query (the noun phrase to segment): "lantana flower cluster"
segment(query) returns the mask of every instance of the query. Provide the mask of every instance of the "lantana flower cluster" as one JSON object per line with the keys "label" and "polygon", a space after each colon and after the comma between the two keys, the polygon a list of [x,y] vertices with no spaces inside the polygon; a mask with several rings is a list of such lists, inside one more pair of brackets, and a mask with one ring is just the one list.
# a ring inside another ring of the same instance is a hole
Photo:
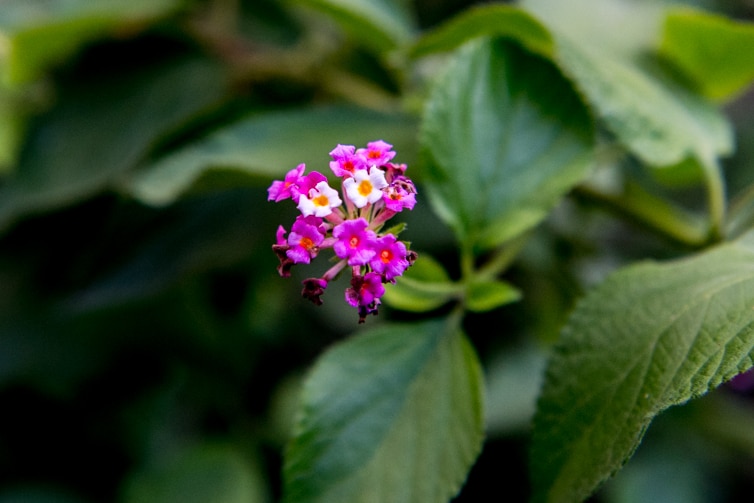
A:
{"label": "lantana flower cluster", "polygon": [[303,163],[288,172],[283,180],[275,180],[268,189],[268,200],[276,202],[292,198],[300,212],[288,232],[281,224],[276,233],[276,242],[272,247],[280,261],[278,272],[283,277],[289,277],[293,264],[309,264],[322,250],[333,249],[337,262],[321,276],[308,278],[303,281],[302,296],[318,305],[322,305],[322,296],[329,283],[345,269],[350,269],[351,275],[350,285],[345,292],[345,300],[358,310],[359,323],[363,323],[369,314],[377,314],[386,283],[393,283],[416,260],[416,254],[392,232],[383,231],[386,222],[405,209],[412,210],[416,202],[416,190],[412,181],[405,175],[406,165],[391,162],[396,154],[391,145],[381,140],[367,143],[366,148],[338,144],[330,153],[331,160],[329,167],[342,184],[340,192],[331,187],[326,176],[316,171],[305,174],[306,167]]}

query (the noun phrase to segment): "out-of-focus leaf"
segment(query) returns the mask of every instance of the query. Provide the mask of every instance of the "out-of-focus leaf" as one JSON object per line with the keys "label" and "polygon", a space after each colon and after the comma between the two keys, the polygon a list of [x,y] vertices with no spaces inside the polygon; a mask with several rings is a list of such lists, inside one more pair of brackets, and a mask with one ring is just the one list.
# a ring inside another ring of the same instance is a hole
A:
{"label": "out-of-focus leaf", "polygon": [[702,94],[714,100],[728,100],[740,93],[754,81],[754,51],[747,49],[754,46],[754,24],[740,21],[734,21],[728,18],[688,8],[676,8],[668,11],[665,21],[659,52],[676,64],[695,82]]}
{"label": "out-of-focus leaf", "polygon": [[19,487],[12,489],[6,490],[0,493],[0,503],[87,503],[87,500],[62,489],[58,490],[51,488],[44,488],[31,485],[27,487]]}
{"label": "out-of-focus leaf", "polygon": [[748,234],[736,242],[723,245],[687,259],[666,263],[647,263],[631,266],[615,273],[582,300],[568,321],[551,357],[535,417],[530,456],[534,501],[582,501],[621,467],[633,453],[653,418],[665,409],[701,395],[752,366],[754,336],[754,234]]}
{"label": "out-of-focus leaf", "polygon": [[674,503],[705,503],[717,500],[723,488],[715,484],[714,473],[706,466],[698,453],[690,450],[689,439],[678,436],[670,437],[677,442],[664,441],[668,445],[657,446],[645,451],[639,451],[622,471],[603,488],[600,500],[609,503],[642,503],[651,502]]}
{"label": "out-of-focus leaf", "polygon": [[[369,141],[381,139],[393,145],[397,153],[396,162],[411,163],[415,156],[416,146],[416,121],[408,115],[381,114],[365,109],[335,106],[255,115],[220,130],[206,138],[175,152],[136,172],[123,182],[124,188],[144,203],[155,205],[170,204],[204,175],[214,171],[229,173],[236,170],[239,177],[248,176],[270,178],[282,178],[286,172],[303,162],[307,165],[307,171],[316,170],[328,175],[330,158],[328,154],[338,144],[351,144],[361,148]],[[205,178],[205,183],[213,181]]]}
{"label": "out-of-focus leaf", "polygon": [[13,313],[0,313],[3,318],[0,322],[0,390],[10,383],[23,379],[29,385],[54,395],[67,396],[93,372],[100,369],[107,354],[114,345],[103,340],[90,337],[85,328],[72,319],[50,311],[40,309],[33,312],[26,312],[19,310]]}
{"label": "out-of-focus leaf", "polygon": [[[606,0],[596,3],[589,0],[525,0],[519,4],[530,15],[525,24],[535,28],[508,27],[511,18],[524,16],[503,6],[485,6],[461,15],[420,39],[412,50],[418,56],[437,51],[453,49],[468,39],[502,31],[531,50],[550,57],[576,85],[596,114],[625,146],[650,165],[660,167],[677,165],[693,155],[709,169],[710,158],[731,153],[733,146],[733,136],[729,123],[715,106],[653,70],[646,63],[647,54],[658,54],[663,19],[668,12],[671,25],[679,23],[674,11],[661,3]],[[751,58],[746,51],[732,51],[738,54],[747,53],[745,58]],[[714,73],[709,72],[708,79],[715,79]]]}
{"label": "out-of-focus leaf", "polygon": [[409,2],[402,0],[291,0],[295,3],[308,6],[324,12],[339,22],[344,29],[367,47],[379,52],[384,52],[409,41],[415,30],[414,22],[409,9]]}
{"label": "out-of-focus leaf", "polygon": [[12,92],[0,85],[0,176],[11,171],[17,159],[25,130],[26,118],[17,99]]}
{"label": "out-of-focus leaf", "polygon": [[731,152],[733,139],[729,123],[713,105],[679,86],[654,77],[639,67],[587,46],[575,45],[563,37],[559,42],[559,60],[565,72],[571,76],[598,116],[626,147],[649,165],[659,167],[678,164],[691,155],[704,162]]}
{"label": "out-of-focus leaf", "polygon": [[215,64],[205,60],[189,59],[112,76],[108,79],[99,78],[91,82],[78,82],[74,88],[62,95],[59,105],[42,118],[31,131],[19,161],[18,168],[0,189],[0,229],[7,226],[20,216],[59,207],[87,197],[108,187],[115,177],[136,164],[157,142],[219,104],[225,94],[226,74]]}
{"label": "out-of-focus leaf", "polygon": [[539,21],[526,11],[516,6],[501,4],[491,4],[482,6],[470,7],[448,21],[419,38],[410,48],[409,54],[417,59],[437,52],[451,51],[471,39],[483,36],[507,36],[516,40],[532,52],[545,56],[551,56],[553,51],[553,44],[552,39],[548,31]]}
{"label": "out-of-focus leaf", "polygon": [[260,249],[259,240],[263,239],[263,247],[270,252],[270,268],[274,269],[276,261],[270,247],[273,242],[276,216],[275,212],[259,212],[259,201],[264,201],[264,194],[258,191],[238,190],[196,198],[159,213],[153,211],[141,218],[134,218],[133,224],[118,228],[118,237],[113,237],[97,258],[109,267],[84,288],[73,292],[66,299],[66,307],[78,312],[119,304],[157,293],[186,278],[219,267],[228,267],[250,256],[254,251]]}
{"label": "out-of-focus leaf", "polygon": [[[665,11],[661,4],[605,0],[596,4],[587,0],[527,0],[523,5],[550,29],[556,45],[555,61],[574,82],[596,114],[621,143],[649,165],[660,167],[678,164],[688,157],[694,156],[708,168],[711,160],[731,152],[733,141],[729,123],[714,105],[655,71],[647,63],[647,54],[657,55],[661,26]],[[592,16],[583,16],[583,11],[597,9]]]}
{"label": "out-of-focus leaf", "polygon": [[284,475],[284,501],[292,503],[322,502],[333,503],[357,503],[371,501],[388,501],[392,503],[446,502],[457,493],[481,447],[483,436],[483,383],[480,365],[471,345],[457,325],[458,321],[440,319],[414,324],[385,324],[340,343],[322,356],[304,385],[300,415],[292,442],[286,452]]}
{"label": "out-of-focus leaf", "polygon": [[516,301],[521,298],[521,292],[512,285],[506,282],[498,280],[491,280],[487,281],[476,281],[471,283],[467,288],[466,292],[465,305],[470,311],[479,312],[489,311],[496,308]]}
{"label": "out-of-focus leaf", "polygon": [[512,347],[505,347],[484,365],[486,388],[485,410],[488,435],[493,436],[528,431],[536,409],[536,402],[542,380],[541,376],[546,365],[546,353],[543,349],[527,343]]}
{"label": "out-of-focus leaf", "polygon": [[84,44],[105,36],[116,36],[133,31],[155,19],[173,12],[183,4],[185,0],[78,0],[45,2],[22,0],[4,0],[0,9],[0,38],[4,39],[6,53],[2,58],[6,67],[4,78],[12,86],[25,84],[38,78],[52,65],[62,62]]}
{"label": "out-of-focus leaf", "polygon": [[415,262],[401,277],[397,278],[394,285],[387,286],[383,299],[390,306],[410,312],[424,312],[433,310],[443,305],[452,299],[461,295],[463,287],[452,282],[442,265],[429,255],[422,252]]}
{"label": "out-of-focus leaf", "polygon": [[122,503],[263,503],[269,501],[268,489],[262,476],[257,469],[238,448],[228,445],[206,443],[195,447],[163,466],[145,470],[134,475],[128,482],[123,492]]}
{"label": "out-of-focus leaf", "polygon": [[458,241],[483,249],[495,247],[539,223],[564,194],[588,175],[591,167],[593,140],[592,122],[584,105],[569,83],[551,63],[504,39],[486,40],[471,41],[460,50],[434,88],[426,106],[420,138],[422,163],[434,209],[455,232]]}
{"label": "out-of-focus leaf", "polygon": [[[518,5],[537,19],[551,32],[551,36],[556,39],[563,35],[581,45],[597,45],[601,50],[627,58],[632,58],[642,52],[650,50],[656,45],[667,3],[663,0],[627,2],[620,0],[601,0],[597,2],[590,0],[519,0]],[[591,15],[583,15],[587,12]]]}

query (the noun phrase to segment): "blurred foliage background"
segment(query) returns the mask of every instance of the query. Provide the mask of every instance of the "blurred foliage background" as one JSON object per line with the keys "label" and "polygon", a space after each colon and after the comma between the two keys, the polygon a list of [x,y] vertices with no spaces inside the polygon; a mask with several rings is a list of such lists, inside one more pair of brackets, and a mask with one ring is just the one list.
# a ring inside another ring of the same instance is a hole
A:
{"label": "blurred foliage background", "polygon": [[[416,132],[433,60],[412,67],[390,50],[390,40],[412,36],[402,21],[424,31],[478,2],[462,0],[375,1],[374,33],[352,33],[326,2],[255,0],[0,0],[0,481],[0,502],[274,502],[280,495],[280,469],[300,376],[325,347],[357,330],[355,313],[335,294],[318,309],[300,298],[296,281],[279,279],[271,246],[278,225],[292,220],[292,208],[266,202],[266,186],[300,162],[322,170],[335,143],[361,144],[380,138],[395,145],[400,163],[416,161]],[[465,323],[487,371],[489,439],[457,501],[524,501],[528,494],[525,453],[527,429],[545,357],[537,342],[551,342],[576,297],[615,267],[640,257],[673,255],[673,246],[572,197],[554,211],[511,271],[525,293],[521,304],[467,317]],[[596,501],[649,501],[735,501],[754,490],[754,406],[745,377],[721,392],[661,417],[626,470],[594,497]],[[731,195],[754,180],[754,93],[725,105],[737,131],[738,151],[724,166]],[[457,263],[452,236],[425,203],[405,218],[413,250],[428,251],[452,269]],[[754,3],[723,0],[693,3],[739,19],[754,19]],[[387,306],[367,324],[412,317]],[[412,173],[421,197],[421,172]]]}

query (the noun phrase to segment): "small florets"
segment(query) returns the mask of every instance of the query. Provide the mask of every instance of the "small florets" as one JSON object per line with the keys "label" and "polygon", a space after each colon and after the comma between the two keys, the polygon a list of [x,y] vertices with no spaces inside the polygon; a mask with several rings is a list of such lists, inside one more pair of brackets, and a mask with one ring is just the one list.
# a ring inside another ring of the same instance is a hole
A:
{"label": "small florets", "polygon": [[385,290],[384,283],[393,283],[416,259],[416,254],[394,234],[381,231],[385,222],[404,209],[412,210],[416,202],[416,190],[414,184],[405,174],[407,165],[391,163],[396,154],[391,145],[381,140],[368,143],[366,148],[357,149],[352,145],[337,145],[330,153],[330,169],[341,181],[341,194],[330,186],[326,176],[316,170],[305,175],[305,165],[301,164],[289,171],[281,181],[275,180],[268,189],[268,200],[276,202],[286,199],[292,199],[301,213],[294,222],[289,234],[282,225],[278,227],[273,250],[280,260],[278,271],[281,276],[288,277],[294,264],[308,264],[324,249],[332,248],[338,260],[322,277],[304,279],[302,296],[320,306],[326,286],[344,269],[351,269],[351,282],[345,293],[346,302],[357,308],[360,323],[364,322],[367,315],[376,314]]}

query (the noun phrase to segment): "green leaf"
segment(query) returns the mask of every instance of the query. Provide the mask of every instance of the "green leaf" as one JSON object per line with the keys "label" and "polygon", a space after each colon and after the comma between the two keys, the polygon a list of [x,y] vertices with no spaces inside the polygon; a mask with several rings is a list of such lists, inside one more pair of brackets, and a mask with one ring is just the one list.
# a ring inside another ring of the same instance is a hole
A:
{"label": "green leaf", "polygon": [[752,366],[754,342],[754,234],[686,259],[663,263],[641,263],[616,272],[581,301],[568,321],[550,359],[535,418],[530,455],[534,501],[559,502],[582,501],[622,466],[633,453],[653,418],[665,409],[701,395]]}
{"label": "green leaf", "polygon": [[465,305],[470,311],[477,312],[483,312],[492,310],[496,308],[516,301],[521,298],[521,293],[517,288],[506,282],[498,280],[473,281],[468,287],[466,292]]}
{"label": "green leaf", "polygon": [[410,163],[415,155],[416,120],[406,115],[383,114],[360,108],[334,106],[328,107],[277,112],[255,115],[220,130],[209,136],[173,153],[138,171],[124,181],[123,190],[130,192],[141,201],[153,205],[169,204],[197,184],[206,184],[212,173],[236,171],[239,176],[252,176],[268,178],[280,177],[301,163],[307,164],[307,169],[329,173],[329,152],[338,144],[351,144],[364,147],[366,142],[381,139],[392,144],[397,153],[396,162]]}
{"label": "green leaf", "polygon": [[[733,151],[733,137],[729,123],[716,106],[664,75],[668,71],[651,58],[657,55],[662,23],[666,10],[661,4],[604,0],[597,5],[588,0],[527,0],[523,5],[550,29],[556,45],[555,61],[574,82],[596,115],[623,145],[649,165],[660,167],[678,164],[688,157],[694,156],[704,163]],[[590,9],[594,15],[583,16],[584,9]]]}
{"label": "green leaf", "polygon": [[7,69],[5,80],[13,86],[22,85],[37,79],[50,67],[63,61],[74,53],[79,48],[89,42],[119,32],[131,31],[173,11],[183,4],[185,0],[99,0],[95,2],[88,0],[74,0],[62,2],[30,2],[26,0],[5,0],[0,11],[0,37],[6,39],[7,51],[4,58]]}
{"label": "green leaf", "polygon": [[507,36],[516,40],[531,51],[544,56],[552,55],[553,47],[552,38],[547,30],[539,21],[524,10],[515,6],[500,4],[470,7],[438,27],[428,32],[414,43],[409,50],[410,57],[418,58],[437,52],[450,51],[472,39],[483,36]]}
{"label": "green leaf", "polygon": [[27,115],[22,104],[22,100],[12,92],[0,85],[0,176],[12,171],[17,160],[20,149],[26,129]]}
{"label": "green leaf", "polygon": [[455,231],[458,241],[483,249],[495,247],[538,224],[564,194],[588,175],[591,167],[593,136],[592,123],[586,109],[568,82],[548,61],[534,55],[503,39],[489,40],[474,40],[459,50],[444,74],[436,83],[426,106],[420,137],[422,166],[427,177],[431,200],[438,215]]}
{"label": "green leaf", "polygon": [[[661,4],[607,0],[600,2],[598,10],[589,0],[528,0],[525,5],[550,29],[555,40],[557,63],[574,82],[597,118],[619,143],[648,166],[655,168],[680,165],[688,159],[698,163],[705,177],[711,236],[721,236],[725,210],[719,157],[730,154],[733,149],[733,135],[731,125],[715,104],[690,89],[659,56],[658,49],[662,20],[666,11]],[[583,10],[594,8],[592,16],[582,16]]]}
{"label": "green leaf", "polygon": [[622,0],[601,0],[597,2],[590,0],[520,0],[518,4],[542,23],[556,40],[564,36],[586,46],[592,45],[600,50],[614,54],[623,58],[631,58],[654,47],[661,29],[662,20],[666,7],[665,0],[656,2],[646,1],[626,2]]}
{"label": "green leaf", "polygon": [[680,86],[628,61],[585,45],[578,45],[562,37],[558,44],[558,59],[564,71],[571,76],[599,118],[624,146],[648,165],[658,167],[676,165],[688,157],[695,157],[701,161],[706,162],[731,152],[733,148],[732,131],[728,122],[712,103],[706,101]]}
{"label": "green leaf", "polygon": [[480,451],[483,439],[483,383],[480,365],[471,345],[457,326],[458,320],[429,320],[415,324],[387,324],[376,327],[337,345],[322,356],[305,383],[295,436],[286,452],[284,474],[284,501],[299,503],[319,502],[336,503],[387,502],[393,503],[446,502],[458,492],[473,462]]}
{"label": "green leaf", "polygon": [[311,7],[326,13],[339,22],[348,33],[365,45],[378,52],[383,52],[408,42],[416,29],[408,7],[409,3],[404,0],[294,0],[294,2]]}
{"label": "green leaf", "polygon": [[423,252],[411,267],[400,277],[396,279],[396,284],[388,286],[382,299],[389,305],[395,308],[412,312],[428,312],[443,305],[462,294],[463,286],[452,282],[442,265],[429,255]]}
{"label": "green leaf", "polygon": [[123,503],[263,503],[268,501],[267,490],[264,480],[259,472],[237,448],[227,445],[206,443],[193,447],[165,465],[140,472],[131,477],[124,489]]}
{"label": "green leaf", "polygon": [[30,132],[16,170],[0,189],[0,229],[22,216],[76,202],[110,186],[117,176],[136,165],[158,142],[220,104],[225,97],[226,74],[216,64],[200,59],[187,59],[146,66],[107,78],[99,76],[90,82],[79,80],[62,94],[59,105],[42,118]]}
{"label": "green leaf", "polygon": [[754,46],[754,24],[731,20],[726,17],[688,8],[676,8],[668,11],[665,21],[659,52],[676,64],[695,82],[702,94],[714,100],[727,100],[734,97],[750,85],[754,79],[754,51],[743,49]]}

